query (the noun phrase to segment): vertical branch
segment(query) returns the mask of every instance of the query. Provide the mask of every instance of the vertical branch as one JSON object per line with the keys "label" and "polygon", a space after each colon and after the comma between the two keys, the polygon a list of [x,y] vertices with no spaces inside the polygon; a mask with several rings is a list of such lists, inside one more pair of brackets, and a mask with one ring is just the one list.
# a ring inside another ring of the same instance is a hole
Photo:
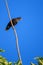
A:
{"label": "vertical branch", "polygon": [[21,61],[22,64],[22,62],[20,52],[18,42],[18,38],[17,33],[15,27],[14,27],[11,19],[10,12],[8,6],[7,0],[5,0],[6,7],[8,14],[8,16],[11,22],[12,28],[14,32],[16,39],[16,46],[18,54],[18,56]]}

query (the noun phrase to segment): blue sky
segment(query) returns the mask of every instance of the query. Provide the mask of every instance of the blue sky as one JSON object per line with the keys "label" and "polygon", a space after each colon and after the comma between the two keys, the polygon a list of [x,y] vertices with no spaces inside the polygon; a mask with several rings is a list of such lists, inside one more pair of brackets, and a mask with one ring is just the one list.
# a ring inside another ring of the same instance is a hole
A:
{"label": "blue sky", "polygon": [[[42,56],[43,58],[43,0],[7,0],[8,2],[9,7],[12,19],[13,18],[21,16],[22,18],[22,19],[15,27],[18,35],[19,41],[19,45],[22,59],[23,63],[23,65],[29,65],[32,60],[34,63],[34,59],[33,58],[37,56]],[[12,61],[13,62],[18,60],[18,57],[16,47],[16,43],[14,33],[11,27],[9,30],[10,31],[5,31],[5,28],[7,24],[9,21],[8,15],[5,4],[4,0],[0,0],[0,48],[4,49],[5,51],[6,49],[6,52],[1,54],[9,60],[7,61]]]}

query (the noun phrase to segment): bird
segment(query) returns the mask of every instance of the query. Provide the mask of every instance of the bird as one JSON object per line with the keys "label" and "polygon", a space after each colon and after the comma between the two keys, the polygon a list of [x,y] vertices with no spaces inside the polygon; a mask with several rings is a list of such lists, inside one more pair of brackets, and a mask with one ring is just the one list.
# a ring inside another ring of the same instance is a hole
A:
{"label": "bird", "polygon": [[[6,31],[10,29],[12,26],[13,23],[13,26],[15,26],[18,22],[19,21],[21,20],[21,17],[16,17],[18,18],[14,18],[10,20],[5,29]],[[12,24],[11,23],[12,20]]]}

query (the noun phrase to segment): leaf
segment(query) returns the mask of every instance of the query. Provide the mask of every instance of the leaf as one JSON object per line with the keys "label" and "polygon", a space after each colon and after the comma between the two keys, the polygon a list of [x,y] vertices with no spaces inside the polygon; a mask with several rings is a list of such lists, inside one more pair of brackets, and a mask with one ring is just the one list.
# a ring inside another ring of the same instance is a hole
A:
{"label": "leaf", "polygon": [[31,62],[30,64],[33,65],[37,65]]}
{"label": "leaf", "polygon": [[43,65],[43,57],[37,57],[35,58],[38,62],[38,65]]}
{"label": "leaf", "polygon": [[0,57],[0,65],[8,65],[8,61],[4,58],[1,56]]}
{"label": "leaf", "polygon": [[5,50],[0,49],[0,52],[5,52]]}
{"label": "leaf", "polygon": [[21,60],[18,60],[18,61],[13,64],[15,65],[22,65]]}
{"label": "leaf", "polygon": [[9,65],[12,65],[12,62],[9,62]]}

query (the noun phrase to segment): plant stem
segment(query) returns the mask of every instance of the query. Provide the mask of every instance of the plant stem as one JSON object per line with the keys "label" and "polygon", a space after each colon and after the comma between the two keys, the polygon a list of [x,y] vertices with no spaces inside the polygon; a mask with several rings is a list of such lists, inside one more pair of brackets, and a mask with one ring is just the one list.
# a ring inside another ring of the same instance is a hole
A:
{"label": "plant stem", "polygon": [[5,0],[6,7],[8,14],[8,16],[11,22],[12,28],[14,32],[16,39],[16,46],[18,54],[18,56],[21,61],[22,64],[22,62],[20,52],[18,41],[18,38],[16,30],[14,26],[13,25],[12,20],[10,14],[10,12],[8,6],[7,0]]}

